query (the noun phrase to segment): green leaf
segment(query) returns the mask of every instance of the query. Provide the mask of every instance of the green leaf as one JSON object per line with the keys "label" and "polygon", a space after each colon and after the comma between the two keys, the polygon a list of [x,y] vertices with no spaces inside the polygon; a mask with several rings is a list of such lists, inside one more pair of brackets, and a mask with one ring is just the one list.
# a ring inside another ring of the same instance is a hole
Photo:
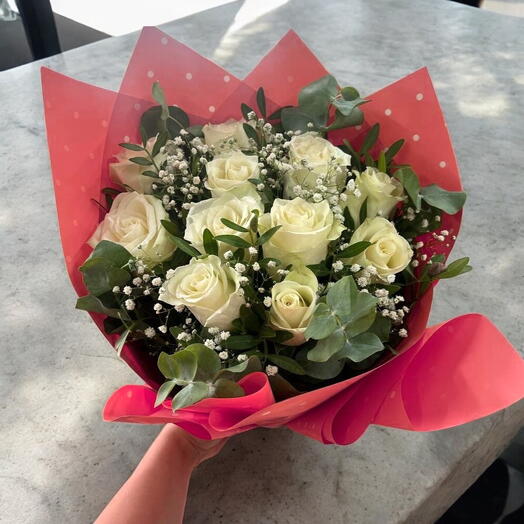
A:
{"label": "green leaf", "polygon": [[131,328],[126,328],[122,333],[116,342],[114,346],[118,356],[120,356],[122,350],[129,335],[131,331]]}
{"label": "green leaf", "polygon": [[367,206],[368,200],[369,199],[365,198],[360,208],[359,215],[359,221],[361,224],[366,220],[367,216]]}
{"label": "green leaf", "polygon": [[144,171],[143,170],[140,174],[141,176],[145,176],[158,179],[159,177],[158,173],[154,171],[148,170]]}
{"label": "green leaf", "polygon": [[366,250],[373,243],[366,241],[361,241],[353,244],[349,246],[342,251],[337,254],[337,257],[342,258],[350,258],[355,256]]}
{"label": "green leaf", "polygon": [[241,106],[241,110],[243,117],[246,121],[249,121],[249,117],[248,116],[250,112],[256,113],[251,107],[244,103],[242,103]]}
{"label": "green leaf", "polygon": [[340,351],[346,342],[346,337],[344,331],[339,328],[334,331],[329,337],[319,340],[315,346],[308,352],[307,356],[308,360],[316,362],[326,362],[334,355]]}
{"label": "green leaf", "polygon": [[151,160],[147,159],[149,158],[141,157],[133,157],[129,159],[129,160],[134,163],[143,166],[151,166],[152,164]]}
{"label": "green leaf", "polygon": [[360,149],[360,155],[364,155],[372,149],[376,142],[378,138],[380,130],[380,125],[376,122],[370,129],[365,137],[362,145]]}
{"label": "green leaf", "polygon": [[430,205],[447,213],[452,215],[458,212],[463,207],[466,200],[466,193],[459,191],[446,191],[437,185],[433,184],[423,187],[420,191],[421,197]]}
{"label": "green leaf", "polygon": [[410,198],[413,204],[418,211],[420,208],[420,195],[419,197],[420,186],[418,177],[412,169],[408,167],[398,169],[393,176],[399,180]]}
{"label": "green leaf", "polygon": [[281,120],[284,131],[296,131],[298,130],[304,132],[314,130],[315,128],[310,129],[307,124],[312,123],[318,127],[318,124],[313,116],[301,109],[296,107],[290,107],[286,108],[283,108],[281,112]]}
{"label": "green leaf", "polygon": [[337,323],[335,314],[327,304],[322,303],[317,304],[317,305],[312,318],[304,334],[307,339],[312,338],[318,340],[328,337],[337,327]]}
{"label": "green leaf", "polygon": [[359,98],[360,96],[359,91],[355,88],[350,86],[346,86],[341,89],[340,92],[344,100],[351,101]]}
{"label": "green leaf", "polygon": [[257,98],[257,104],[261,114],[264,119],[266,118],[266,100],[264,90],[261,86],[257,91],[256,100]]}
{"label": "green leaf", "polygon": [[337,99],[332,100],[332,105],[336,107],[340,114],[346,117],[350,116],[353,111],[359,106],[367,102],[366,100],[358,98],[350,101],[343,99]]}
{"label": "green leaf", "polygon": [[300,108],[309,114],[313,116],[315,121],[324,126],[328,116],[328,107],[337,94],[338,90],[338,85],[334,77],[330,75],[327,75],[303,87],[299,94],[298,100]]}
{"label": "green leaf", "polygon": [[387,150],[385,154],[386,163],[389,164],[397,153],[399,152],[403,145],[404,145],[405,141],[404,139],[399,139],[390,146]]}
{"label": "green leaf", "polygon": [[116,267],[110,260],[102,258],[90,258],[79,268],[83,275],[83,281],[91,295],[99,296],[111,290],[116,286],[122,286],[130,280],[131,276],[129,272],[119,267]]}
{"label": "green leaf", "polygon": [[178,106],[171,106],[168,108],[169,112],[169,116],[167,122],[167,129],[171,137],[179,135],[181,130],[188,128],[190,123],[188,115]]}
{"label": "green leaf", "polygon": [[329,380],[339,375],[344,367],[344,360],[337,355],[335,355],[325,362],[316,362],[308,360],[307,355],[307,350],[305,349],[298,352],[297,359],[304,369],[307,376],[309,376],[321,380]]}
{"label": "green leaf", "polygon": [[454,261],[447,266],[442,272],[435,275],[434,279],[443,279],[452,278],[464,273],[468,272],[472,270],[472,268],[469,264],[469,257],[464,257]]}
{"label": "green leaf", "polygon": [[193,344],[182,350],[191,352],[196,358],[197,366],[196,374],[194,378],[198,380],[208,381],[212,379],[216,373],[220,370],[221,366],[220,359],[215,351],[202,344]]}
{"label": "green leaf", "polygon": [[232,398],[241,397],[245,395],[245,393],[242,387],[232,380],[224,378],[219,378],[215,383],[215,396],[219,398]]}
{"label": "green leaf", "polygon": [[154,407],[157,407],[163,403],[177,384],[175,380],[171,380],[163,383],[158,389]]}
{"label": "green leaf", "polygon": [[360,362],[372,355],[384,349],[384,347],[378,336],[375,333],[367,332],[359,335],[350,340],[345,346],[341,352],[340,355],[350,359],[355,362]]}
{"label": "green leaf", "polygon": [[87,295],[77,299],[76,305],[76,309],[92,312],[99,313],[106,315],[110,317],[120,319],[123,311],[117,308],[109,308],[104,305],[100,299],[92,295]]}
{"label": "green leaf", "polygon": [[274,364],[281,368],[294,374],[301,375],[305,374],[303,367],[295,360],[289,357],[282,355],[268,354],[266,358]]}
{"label": "green leaf", "polygon": [[188,242],[180,237],[176,236],[171,232],[173,227],[171,222],[165,220],[161,220],[161,222],[164,227],[168,232],[171,239],[176,246],[191,257],[197,257],[202,254]]}
{"label": "green leaf", "polygon": [[163,90],[160,85],[158,81],[155,81],[152,86],[152,95],[155,100],[160,104],[161,108],[161,119],[166,121],[169,115],[167,104]]}
{"label": "green leaf", "polygon": [[170,355],[164,352],[160,353],[157,364],[159,369],[164,376],[169,379],[175,379],[180,382],[189,382],[193,380],[197,371],[197,355],[191,351],[185,349],[177,351],[176,353]]}
{"label": "green leaf", "polygon": [[386,342],[390,338],[391,326],[391,320],[381,315],[376,315],[373,323],[369,329],[369,331],[377,335],[382,342]]}
{"label": "green leaf", "polygon": [[[346,337],[349,339],[358,335],[368,330],[372,325],[376,317],[376,310],[374,304],[367,312],[347,322],[345,329]],[[359,293],[362,295],[364,293]]]}
{"label": "green leaf", "polygon": [[384,151],[381,151],[378,158],[377,163],[377,168],[380,172],[385,173],[386,173],[387,168],[387,164],[385,155]]}
{"label": "green leaf", "polygon": [[260,246],[269,241],[274,234],[281,228],[281,225],[278,225],[271,228],[264,233],[257,239],[256,244],[258,246]]}
{"label": "green leaf", "polygon": [[233,350],[233,351],[250,349],[255,347],[259,344],[260,340],[259,338],[248,334],[243,335],[231,335],[228,339],[224,341],[223,346],[227,349]]}
{"label": "green leaf", "polygon": [[192,405],[210,396],[209,386],[203,382],[193,382],[184,387],[177,393],[173,399],[172,405],[173,411]]}
{"label": "green leaf", "polygon": [[327,306],[336,314],[344,324],[349,324],[369,314],[371,310],[375,309],[378,300],[369,293],[360,293],[352,276],[345,276],[334,284],[329,290],[326,297]]}
{"label": "green leaf", "polygon": [[163,131],[158,135],[157,139],[154,144],[152,149],[151,154],[152,157],[156,157],[160,151],[160,150],[166,143],[169,136],[167,132]]}
{"label": "green leaf", "polygon": [[129,261],[136,259],[124,247],[116,243],[102,239],[96,246],[90,258],[102,258],[111,261],[115,266],[120,267],[127,265]]}
{"label": "green leaf", "polygon": [[294,337],[293,333],[286,331],[282,330],[278,330],[277,332],[276,330],[275,342],[280,343],[286,342]]}
{"label": "green leaf", "polygon": [[225,218],[221,218],[221,222],[228,227],[236,231],[244,233],[248,233],[249,232],[246,228],[235,223]]}
{"label": "green leaf", "polygon": [[356,107],[348,116],[344,116],[340,111],[336,110],[335,113],[335,120],[324,130],[330,131],[358,125],[362,124],[364,119],[364,115],[362,111],[359,107]]}
{"label": "green leaf", "polygon": [[243,128],[248,138],[253,139],[258,145],[259,141],[259,137],[256,131],[252,126],[247,123],[243,123]]}
{"label": "green leaf", "polygon": [[269,120],[280,120],[281,118],[281,111],[286,108],[293,107],[293,106],[288,105],[277,109],[266,119]]}
{"label": "green leaf", "polygon": [[215,235],[215,240],[222,242],[235,247],[242,248],[250,248],[251,244],[242,238],[238,236],[232,235]]}
{"label": "green leaf", "polygon": [[186,129],[189,133],[195,137],[199,137],[202,138],[204,137],[203,130],[203,126],[201,125],[194,125],[192,126],[186,128]]}
{"label": "green leaf", "polygon": [[144,147],[140,145],[129,143],[120,143],[119,146],[128,150],[135,151],[135,152],[140,151],[144,151]]}
{"label": "green leaf", "polygon": [[246,360],[236,365],[226,368],[222,369],[217,372],[216,378],[227,378],[238,381],[241,378],[246,375],[253,372],[262,370],[262,366],[259,358],[253,355]]}
{"label": "green leaf", "polygon": [[204,248],[207,254],[212,255],[218,255],[218,244],[210,230],[206,228],[203,233],[203,240]]}
{"label": "green leaf", "polygon": [[181,129],[189,128],[189,119],[186,113],[181,108],[174,106],[168,106],[169,116],[167,120],[162,120],[162,106],[153,106],[143,113],[140,123],[140,126],[143,130],[143,138],[144,144],[150,138],[167,129],[169,136],[173,138],[179,134]]}

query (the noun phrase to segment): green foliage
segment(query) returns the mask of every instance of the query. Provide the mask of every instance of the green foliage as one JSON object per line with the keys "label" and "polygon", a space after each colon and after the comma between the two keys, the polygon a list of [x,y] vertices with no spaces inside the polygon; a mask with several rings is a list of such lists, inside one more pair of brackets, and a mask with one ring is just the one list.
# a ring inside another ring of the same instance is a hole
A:
{"label": "green foliage", "polygon": [[274,354],[268,354],[266,358],[279,367],[290,372],[294,374],[301,375],[305,374],[303,367],[295,360],[287,356]]}
{"label": "green foliage", "polygon": [[367,332],[375,322],[377,299],[368,293],[360,293],[352,276],[345,276],[333,285],[329,290],[326,297],[326,303],[318,304],[312,319],[306,331],[305,336],[319,341],[307,354],[308,360],[316,362],[325,362],[334,357],[350,359],[357,362],[378,351],[382,350],[383,346],[378,336],[373,333]]}
{"label": "green foliage", "polygon": [[256,96],[257,100],[257,104],[261,114],[264,119],[266,118],[266,100],[264,90],[261,86],[257,91],[257,95]]}
{"label": "green foliage", "polygon": [[218,255],[218,244],[216,240],[210,230],[206,228],[203,233],[203,240],[204,248],[207,254],[212,255]]}
{"label": "green foliage", "polygon": [[101,313],[110,317],[120,319],[123,312],[124,311],[118,308],[114,308],[106,307],[98,297],[91,295],[87,295],[77,299],[76,305],[76,309],[97,313]]}
{"label": "green foliage", "polygon": [[340,258],[350,258],[355,256],[361,253],[367,249],[373,243],[366,241],[361,241],[353,244],[349,246],[336,255]]}
{"label": "green foliage", "polygon": [[175,225],[171,222],[166,220],[161,220],[161,223],[168,232],[171,239],[177,248],[181,250],[187,254],[192,257],[198,257],[202,254],[188,242],[182,238],[175,235],[172,231],[176,230],[175,229]]}
{"label": "green foliage", "polygon": [[232,235],[215,235],[215,240],[219,241],[237,248],[248,248],[252,245],[249,242],[238,236]]}
{"label": "green foliage", "polygon": [[435,184],[431,184],[422,188],[420,191],[420,195],[428,204],[449,214],[455,214],[464,206],[466,199],[466,193],[459,191],[447,191]]}
{"label": "green foliage", "polygon": [[433,279],[444,279],[453,278],[460,275],[468,272],[472,270],[472,268],[469,264],[469,257],[464,257],[454,261],[447,266],[443,271],[435,275]]}
{"label": "green foliage", "polygon": [[417,210],[419,210],[421,205],[420,200],[419,191],[420,193],[420,185],[418,177],[412,169],[408,167],[398,169],[394,174],[394,177],[398,179],[404,188],[412,203]]}
{"label": "green foliage", "polygon": [[221,218],[221,222],[228,227],[236,231],[244,233],[248,233],[249,232],[246,228],[235,223],[225,218]]}
{"label": "green foliage", "polygon": [[366,155],[373,147],[377,141],[379,135],[380,129],[380,125],[376,122],[370,129],[366,135],[360,149],[360,155]]}
{"label": "green foliage", "polygon": [[256,244],[258,246],[260,246],[269,241],[272,237],[281,227],[281,225],[277,225],[277,226],[271,228],[265,232],[257,239]]}

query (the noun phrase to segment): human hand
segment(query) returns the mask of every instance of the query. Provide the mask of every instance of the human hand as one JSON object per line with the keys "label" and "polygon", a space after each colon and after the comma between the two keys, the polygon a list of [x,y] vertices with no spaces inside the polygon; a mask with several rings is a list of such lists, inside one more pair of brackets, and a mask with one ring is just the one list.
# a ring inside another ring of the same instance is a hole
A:
{"label": "human hand", "polygon": [[218,454],[229,438],[214,440],[206,440],[198,438],[192,435],[174,424],[166,424],[161,433],[165,435],[176,447],[178,452],[182,452],[185,458],[194,468],[204,461]]}

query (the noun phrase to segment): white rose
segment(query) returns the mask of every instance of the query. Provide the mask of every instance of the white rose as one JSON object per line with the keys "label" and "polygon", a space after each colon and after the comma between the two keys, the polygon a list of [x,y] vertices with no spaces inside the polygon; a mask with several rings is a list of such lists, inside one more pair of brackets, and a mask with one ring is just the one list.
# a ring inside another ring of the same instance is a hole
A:
{"label": "white rose", "polygon": [[332,190],[341,191],[344,187],[346,176],[345,166],[350,166],[351,157],[325,139],[314,133],[310,132],[291,138],[289,152],[290,163],[292,167],[284,176],[284,198],[294,198],[296,195],[292,188],[298,185],[306,189],[314,190],[317,184],[316,182],[319,177],[324,179],[323,185]]}
{"label": "white rose", "polygon": [[[263,213],[263,206],[256,190],[250,185],[226,192],[222,196],[201,201],[191,207],[187,217],[184,238],[203,253],[204,249],[203,242],[203,232],[207,227],[214,236],[221,235],[234,235],[249,240],[249,233],[239,232],[230,228],[222,223],[221,219],[225,218],[247,229],[253,216],[252,211],[256,209],[259,213]],[[220,256],[232,247],[219,241],[219,252]]]}
{"label": "white rose", "polygon": [[125,248],[134,256],[142,260],[148,265],[152,266],[169,258],[175,250],[175,245],[171,240],[168,233],[162,225],[160,220],[170,220],[160,200],[151,195],[145,195],[135,192],[125,192],[116,196],[111,208],[87,243],[93,248],[102,240],[107,240],[121,245]]}
{"label": "white rose", "polygon": [[251,178],[257,178],[259,173],[258,158],[256,155],[246,155],[239,151],[235,151],[228,155],[216,157],[211,161],[206,164],[207,178],[205,185],[211,192],[214,197],[219,197],[224,193],[242,185],[251,184],[248,180]]}
{"label": "white rose", "polygon": [[192,313],[203,326],[210,327],[216,327],[222,330],[230,329],[232,321],[238,318],[240,308],[245,302],[244,297],[241,291],[238,273],[232,268],[225,264],[216,256],[211,255],[202,259],[192,259],[188,265],[177,267],[171,277],[163,285],[164,291],[160,293],[159,300],[175,306],[186,305]]}
{"label": "white rose", "polygon": [[367,218],[355,231],[350,241],[350,245],[363,240],[374,243],[357,256],[345,260],[345,264],[358,264],[363,267],[371,265],[375,267],[379,276],[385,279],[388,275],[392,275],[398,273],[407,267],[413,255],[413,251],[405,238],[398,234],[394,225],[384,217]]}
{"label": "white rose", "polygon": [[[119,154],[115,155],[119,162],[109,164],[110,176],[115,183],[128,186],[138,193],[152,193],[151,185],[155,180],[151,177],[141,175],[144,171],[153,169],[149,166],[141,166],[128,160],[133,157],[142,157],[146,158],[147,154],[143,151],[132,151],[124,149]],[[158,153],[154,158],[156,164],[159,166],[168,158],[166,153]],[[147,150],[151,152],[156,141],[156,137],[151,137],[147,142],[146,146]]]}
{"label": "white rose", "polygon": [[383,173],[372,167],[367,167],[365,171],[356,175],[355,186],[360,192],[359,197],[355,196],[353,192],[349,190],[345,192],[347,196],[346,205],[357,227],[360,223],[359,214],[363,203],[367,198],[367,218],[373,218],[377,216],[388,218],[396,205],[403,200],[403,189],[401,184],[398,180]]}
{"label": "white rose", "polygon": [[316,264],[326,258],[328,244],[339,237],[344,227],[334,216],[327,202],[311,203],[297,197],[292,200],[275,199],[270,212],[261,216],[259,220],[259,229],[262,233],[280,224],[281,228],[263,245],[264,256],[280,259],[285,265],[301,263],[305,265]]}
{"label": "white rose", "polygon": [[237,149],[246,149],[250,147],[249,139],[243,128],[244,121],[238,121],[231,119],[221,124],[209,124],[204,125],[202,130],[204,135],[206,145],[218,147],[226,145],[223,143],[233,138]]}
{"label": "white rose", "polygon": [[270,324],[277,330],[285,330],[294,334],[293,338],[282,343],[285,345],[296,346],[305,342],[304,332],[308,326],[316,306],[316,293],[318,289],[318,281],[313,272],[304,266],[299,266],[288,274],[284,280],[274,285],[272,289],[272,303],[269,315]]}

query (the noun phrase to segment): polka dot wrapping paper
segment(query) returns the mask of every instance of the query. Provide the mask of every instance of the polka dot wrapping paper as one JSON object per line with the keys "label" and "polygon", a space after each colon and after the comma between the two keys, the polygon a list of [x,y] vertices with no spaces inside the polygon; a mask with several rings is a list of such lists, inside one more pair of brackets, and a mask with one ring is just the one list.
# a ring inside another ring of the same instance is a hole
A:
{"label": "polka dot wrapping paper", "polygon": [[[398,354],[370,371],[352,378],[275,403],[267,374],[255,372],[239,381],[246,395],[236,398],[209,398],[173,413],[169,399],[155,409],[156,389],[161,379],[154,363],[130,345],[125,345],[120,355],[148,385],[122,387],[111,396],[104,409],[105,420],[149,424],[173,422],[201,438],[222,438],[257,427],[285,426],[324,443],[348,444],[358,439],[370,424],[422,431],[443,429],[484,417],[521,399],[524,395],[524,362],[490,320],[478,314],[463,315],[437,326],[427,327],[433,292],[430,288],[409,314],[408,335],[399,348]],[[100,200],[102,188],[114,186],[108,175],[108,164],[119,150],[119,142],[138,142],[138,122],[143,111],[156,104],[151,95],[151,82],[160,81],[169,103],[183,107],[194,123],[219,123],[231,118],[240,118],[240,102],[254,106],[257,88],[264,86],[269,113],[282,106],[296,103],[299,90],[328,72],[293,31],[287,34],[243,81],[157,29],[143,29],[118,92],[97,88],[42,67],[42,81],[47,133],[61,238],[68,273],[79,296],[86,293],[78,268],[92,252],[86,242],[102,218],[102,211],[92,200]],[[363,106],[364,124],[328,135],[336,145],[347,139],[358,148],[370,126],[381,123],[380,141],[374,145],[374,155],[402,137],[407,141],[396,161],[411,164],[425,186],[434,182],[448,190],[461,190],[460,176],[446,125],[427,70],[423,68],[366,97],[371,101]],[[451,232],[444,247],[447,256],[459,231],[461,214],[443,215],[442,226]],[[102,332],[102,315],[91,314]],[[432,255],[431,242],[427,242],[427,254]],[[113,343],[115,336],[105,335]]]}

